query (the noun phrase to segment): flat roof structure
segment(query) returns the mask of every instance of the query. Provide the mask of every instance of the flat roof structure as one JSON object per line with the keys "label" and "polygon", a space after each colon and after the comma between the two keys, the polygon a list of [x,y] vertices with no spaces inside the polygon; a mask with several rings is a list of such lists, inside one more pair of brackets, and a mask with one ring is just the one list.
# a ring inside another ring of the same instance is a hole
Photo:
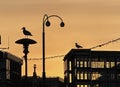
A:
{"label": "flat roof structure", "polygon": [[65,87],[119,87],[120,85],[120,51],[103,51],[87,49],[72,49],[68,52],[69,53],[65,55],[64,60],[64,77]]}
{"label": "flat roof structure", "polygon": [[17,80],[21,78],[21,69],[23,62],[24,61],[20,58],[8,52],[2,51],[0,51],[0,80]]}

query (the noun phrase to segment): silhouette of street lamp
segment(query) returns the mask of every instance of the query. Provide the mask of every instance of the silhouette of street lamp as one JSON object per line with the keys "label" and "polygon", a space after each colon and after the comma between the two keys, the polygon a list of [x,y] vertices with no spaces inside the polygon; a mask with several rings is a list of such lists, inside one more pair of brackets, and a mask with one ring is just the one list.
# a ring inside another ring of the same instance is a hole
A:
{"label": "silhouette of street lamp", "polygon": [[29,53],[28,48],[30,44],[34,44],[38,43],[34,40],[27,38],[23,38],[18,40],[14,43],[21,44],[22,44],[24,49],[23,54],[24,52],[25,65],[25,77],[27,77],[27,54]]}
{"label": "silhouette of street lamp", "polygon": [[[42,54],[43,58],[43,73],[42,71],[43,83],[45,84],[46,75],[45,68],[45,26],[49,27],[51,25],[49,19],[49,18],[54,17],[58,17],[56,18],[60,19],[61,23],[60,24],[61,27],[64,27],[65,24],[64,23],[62,19],[62,18],[57,15],[52,15],[48,16],[46,13],[43,17],[43,25],[42,38],[42,48],[43,46],[42,50],[43,54],[42,52],[43,56]],[[43,84],[43,86],[44,86],[44,85]]]}

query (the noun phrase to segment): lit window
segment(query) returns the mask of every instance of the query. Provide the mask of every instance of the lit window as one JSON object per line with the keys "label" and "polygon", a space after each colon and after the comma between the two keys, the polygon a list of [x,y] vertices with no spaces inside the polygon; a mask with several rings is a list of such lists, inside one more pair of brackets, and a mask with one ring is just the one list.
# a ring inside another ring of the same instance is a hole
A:
{"label": "lit window", "polygon": [[72,80],[72,74],[70,72],[69,77],[69,81],[71,84]]}
{"label": "lit window", "polygon": [[77,61],[77,67],[79,67],[79,61]]}
{"label": "lit window", "polygon": [[83,61],[80,61],[80,67],[83,67]]}
{"label": "lit window", "polygon": [[70,60],[69,63],[69,70],[72,70],[72,65]]}

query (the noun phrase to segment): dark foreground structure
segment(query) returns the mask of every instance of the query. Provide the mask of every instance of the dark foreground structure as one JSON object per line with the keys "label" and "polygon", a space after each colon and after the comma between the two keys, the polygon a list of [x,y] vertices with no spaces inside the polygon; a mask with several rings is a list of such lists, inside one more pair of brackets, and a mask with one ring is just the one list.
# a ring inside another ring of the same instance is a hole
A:
{"label": "dark foreground structure", "polygon": [[14,87],[15,86],[14,82],[15,83],[17,84],[18,82],[21,78],[21,67],[23,62],[22,59],[21,59],[18,57],[17,57],[14,55],[10,53],[2,51],[0,51],[0,87]]}
{"label": "dark foreground structure", "polygon": [[64,79],[65,87],[120,87],[120,51],[97,51],[89,49],[71,49],[69,53],[64,57],[64,68],[65,66],[64,75]]}
{"label": "dark foreground structure", "polygon": [[[21,74],[21,69],[23,62],[24,61],[20,58],[10,53],[4,51],[0,51],[0,87],[43,87],[43,79],[41,77],[37,76],[36,71],[36,66],[34,66],[33,76],[27,76],[29,77],[23,76]],[[64,80],[58,77],[53,77],[55,78],[46,78],[46,87],[63,87],[64,85]]]}
{"label": "dark foreground structure", "polygon": [[39,77],[31,76],[32,77],[28,77],[27,80],[24,78],[22,78],[21,82],[22,80],[22,84],[18,87],[64,87],[64,80],[58,77],[48,78],[46,78],[46,84],[45,85],[47,86],[43,86],[43,79]]}

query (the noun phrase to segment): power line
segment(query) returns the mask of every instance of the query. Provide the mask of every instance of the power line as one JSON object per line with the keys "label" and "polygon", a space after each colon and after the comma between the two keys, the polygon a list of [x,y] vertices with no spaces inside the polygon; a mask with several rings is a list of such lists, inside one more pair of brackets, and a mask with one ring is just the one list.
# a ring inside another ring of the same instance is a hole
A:
{"label": "power line", "polygon": [[100,44],[96,46],[89,48],[92,49],[96,49],[94,48],[102,47],[111,43],[113,43],[119,40],[120,40],[120,38],[116,38],[118,39],[114,39],[109,41],[102,44]]}
{"label": "power line", "polygon": [[[58,58],[63,57],[66,55],[58,55],[56,56],[52,56],[44,58],[46,59],[52,59],[60,57]],[[42,60],[43,58],[30,58],[27,60]]]}
{"label": "power line", "polygon": [[[113,43],[119,40],[120,40],[120,38],[116,38],[118,39],[114,39],[101,44],[91,47],[90,49],[95,49],[99,47],[102,47],[111,43]],[[58,55],[56,56],[52,56],[44,58],[47,59],[52,59],[60,57],[58,58],[63,57],[66,55]],[[27,60],[42,60],[42,58],[30,58]]]}

